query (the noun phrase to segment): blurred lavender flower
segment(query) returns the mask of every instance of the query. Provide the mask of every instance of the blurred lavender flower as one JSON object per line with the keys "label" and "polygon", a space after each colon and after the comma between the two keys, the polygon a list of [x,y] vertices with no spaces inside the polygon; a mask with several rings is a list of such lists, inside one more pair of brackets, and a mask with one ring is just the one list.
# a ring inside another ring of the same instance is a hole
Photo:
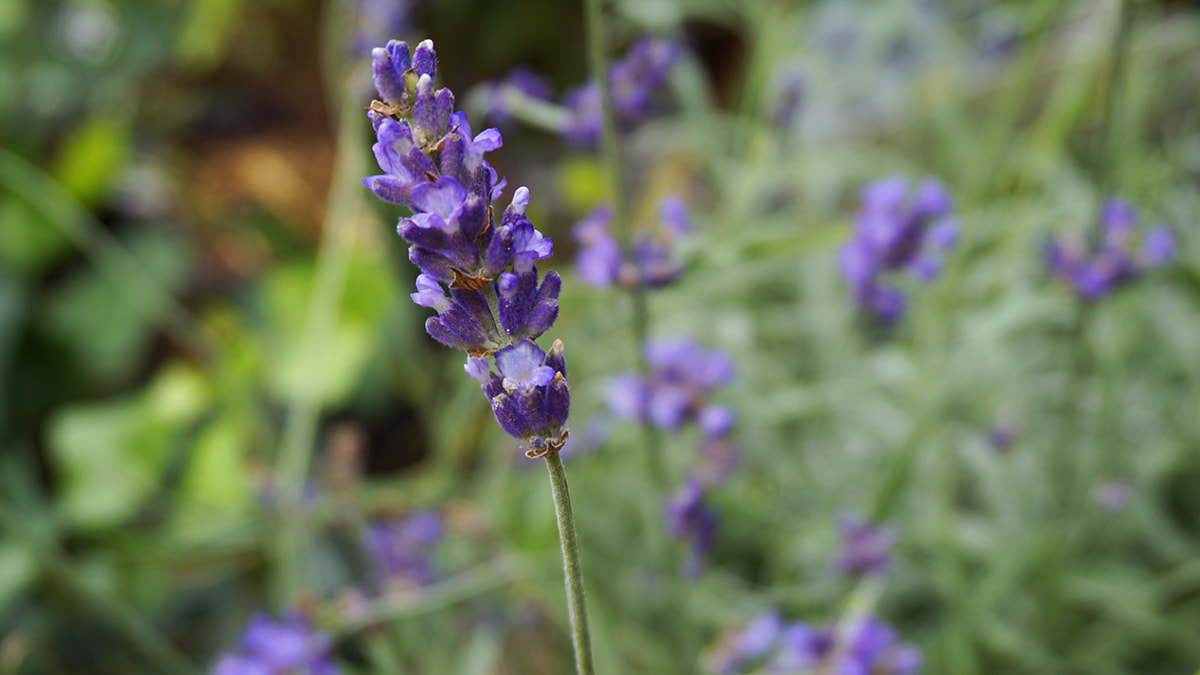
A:
{"label": "blurred lavender flower", "polygon": [[803,622],[785,623],[774,611],[758,615],[748,626],[724,640],[718,649],[714,670],[723,675],[733,675],[737,673],[762,672],[783,675],[915,675],[922,667],[921,654],[915,646],[898,642],[893,628],[871,617],[864,617],[844,626],[815,627]]}
{"label": "blurred lavender flower", "polygon": [[379,140],[372,149],[384,174],[365,178],[363,182],[383,200],[409,207],[414,215],[401,219],[397,232],[410,243],[409,258],[421,269],[412,298],[415,303],[435,310],[438,316],[427,319],[426,331],[443,344],[480,357],[526,337],[535,338],[547,330],[557,317],[561,280],[555,272],[548,272],[540,283],[535,261],[550,257],[554,246],[525,217],[530,191],[520,187],[497,224],[491,206],[506,184],[482,156],[503,144],[498,129],[488,129],[473,137],[464,112],[454,112],[454,96],[448,89],[432,90],[437,58],[431,40],[420,43],[411,54],[407,43],[393,41],[372,51],[375,84],[383,100],[373,102],[369,115]]}
{"label": "blurred lavender flower", "polygon": [[850,512],[840,512],[837,519],[837,525],[841,538],[841,545],[834,562],[834,568],[839,574],[856,576],[877,575],[886,573],[890,567],[891,551],[896,535],[895,530],[889,526],[875,525]]}
{"label": "blurred lavender flower", "polygon": [[1165,265],[1174,257],[1176,245],[1173,232],[1166,226],[1161,224],[1150,227],[1139,240],[1136,233],[1139,219],[1136,210],[1127,202],[1119,198],[1111,198],[1102,208],[1100,216],[1101,234],[1098,242],[1091,244],[1079,236],[1062,236],[1051,240],[1046,247],[1045,257],[1051,272],[1083,299],[1089,301],[1098,300],[1117,288],[1136,279],[1146,270]]}
{"label": "blurred lavender flower", "polygon": [[[679,47],[672,43],[643,36],[633,44],[624,58],[612,64],[608,73],[614,114],[620,131],[630,132],[654,113],[655,93],[660,89],[679,54]],[[570,111],[570,119],[563,133],[566,138],[577,145],[588,147],[596,146],[601,134],[602,120],[598,89],[594,81],[565,92],[563,103]]]}
{"label": "blurred lavender flower", "polygon": [[392,39],[405,36],[415,29],[411,14],[420,0],[359,0],[357,10],[354,50],[356,54],[369,54],[372,47]]}
{"label": "blurred lavender flower", "polygon": [[525,443],[527,457],[538,458],[560,451],[569,436],[564,426],[568,415],[570,399],[562,341],[555,340],[549,352],[544,352],[531,340],[526,338],[496,352],[494,358],[499,375],[491,372],[486,359],[469,357],[464,370],[480,383],[491,404],[497,421],[508,434]]}
{"label": "blurred lavender flower", "polygon": [[784,129],[790,126],[799,112],[804,99],[805,85],[804,74],[796,64],[787,64],[776,73],[771,91],[771,96],[769,120],[777,128]]}
{"label": "blurred lavender flower", "polygon": [[906,270],[921,281],[930,281],[940,273],[941,255],[956,244],[958,227],[951,213],[952,202],[942,183],[934,178],[926,178],[910,193],[907,178],[896,176],[869,183],[860,193],[860,206],[854,235],[842,248],[839,255],[841,273],[853,290],[856,307],[872,313],[885,324],[895,323],[905,310],[905,297],[899,289],[884,284],[882,277],[889,272]]}
{"label": "blurred lavender flower", "polygon": [[1015,443],[1021,432],[1021,425],[1018,420],[1005,418],[997,420],[988,428],[987,439],[991,448],[1000,453],[1007,452]]}
{"label": "blurred lavender flower", "polygon": [[549,82],[528,66],[520,65],[510,70],[501,81],[482,84],[484,95],[485,115],[496,124],[503,126],[510,121],[512,114],[512,106],[511,99],[514,93],[527,98],[542,101],[549,101],[553,95]]}
{"label": "blurred lavender flower", "polygon": [[688,421],[698,422],[709,437],[723,437],[731,431],[734,423],[734,415],[727,407],[710,405],[707,399],[712,390],[733,380],[735,376],[733,364],[723,352],[703,350],[686,338],[668,341],[650,342],[645,346],[645,357],[651,371],[647,377],[633,374],[619,375],[612,380],[608,394],[609,409],[618,417],[648,422],[664,430],[675,430]]}
{"label": "blurred lavender flower", "polygon": [[402,520],[375,522],[368,525],[365,532],[365,546],[370,556],[375,573],[384,586],[420,586],[428,584],[432,580],[431,555],[434,547],[442,539],[445,529],[442,519],[437,513],[429,511],[419,511],[409,515]]}
{"label": "blurred lavender flower", "polygon": [[1134,492],[1128,482],[1118,479],[1110,479],[1096,485],[1093,491],[1093,500],[1096,505],[1103,510],[1111,513],[1123,510],[1128,504]]}
{"label": "blurred lavender flower", "polygon": [[600,205],[574,227],[573,234],[580,247],[576,256],[577,272],[582,280],[592,286],[603,287],[618,284],[627,288],[639,285],[649,288],[660,288],[676,280],[683,270],[675,258],[674,251],[676,243],[691,230],[691,219],[686,203],[676,195],[668,195],[661,200],[659,206],[659,226],[655,232],[640,232],[634,238],[631,260],[623,259],[621,248],[611,230],[612,210],[608,205]]}
{"label": "blurred lavender flower", "polygon": [[293,611],[277,622],[264,615],[257,615],[250,620],[243,633],[237,650],[225,653],[214,666],[213,675],[272,675],[286,673],[290,675],[336,675],[340,670],[328,656],[332,646],[332,636],[322,631],[314,630],[306,619]]}
{"label": "blurred lavender flower", "polygon": [[678,492],[667,498],[664,504],[666,527],[668,534],[676,539],[691,541],[691,552],[684,568],[685,574],[690,577],[696,577],[702,572],[705,559],[715,542],[718,517],[704,502],[704,489],[700,481],[693,477],[688,479]]}

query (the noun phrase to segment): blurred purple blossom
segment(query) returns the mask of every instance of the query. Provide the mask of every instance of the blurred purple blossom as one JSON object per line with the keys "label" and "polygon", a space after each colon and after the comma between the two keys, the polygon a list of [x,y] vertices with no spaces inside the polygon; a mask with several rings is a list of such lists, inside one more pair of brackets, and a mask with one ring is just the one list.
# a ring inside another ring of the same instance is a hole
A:
{"label": "blurred purple blossom", "polygon": [[730,408],[710,404],[707,397],[717,387],[732,382],[735,376],[734,366],[724,352],[703,350],[688,339],[648,342],[644,353],[651,372],[646,376],[623,374],[612,379],[608,394],[609,409],[618,417],[645,421],[665,430],[675,430],[686,422],[697,422],[711,437],[721,437],[731,432],[735,419]]}
{"label": "blurred purple blossom", "polygon": [[214,667],[212,675],[275,675],[281,673],[300,675],[336,675],[340,670],[328,656],[332,646],[332,636],[322,631],[314,630],[306,618],[292,611],[279,621],[274,621],[264,614],[255,615],[246,626],[237,649],[223,654]]}
{"label": "blurred purple blossom", "polygon": [[1093,491],[1093,501],[1101,509],[1108,512],[1115,512],[1123,510],[1129,503],[1133,495],[1133,490],[1128,482],[1118,479],[1110,479],[1097,484]]}
{"label": "blurred purple blossom", "polygon": [[508,123],[512,118],[511,97],[513,92],[530,99],[548,102],[552,97],[552,90],[548,81],[529,66],[519,65],[509,71],[500,81],[485,83],[484,88],[485,115],[493,122],[502,126]]}
{"label": "blurred purple blossom", "polygon": [[844,511],[838,514],[837,525],[841,538],[841,544],[833,564],[836,571],[843,575],[859,576],[884,574],[889,570],[891,561],[891,549],[897,536],[893,527],[881,525],[875,525],[852,513]]}
{"label": "blurred purple blossom", "polygon": [[899,289],[885,283],[885,274],[905,270],[920,281],[930,281],[940,273],[942,255],[957,244],[958,226],[952,215],[952,202],[941,181],[928,177],[910,191],[908,180],[900,175],[868,183],[860,192],[860,208],[853,237],[839,251],[839,268],[852,289],[856,306],[861,310],[869,312],[886,324],[894,323],[903,315],[906,305],[905,297]]}
{"label": "blurred purple blossom", "polygon": [[868,616],[844,624],[815,627],[800,621],[787,623],[776,612],[765,612],[755,617],[746,627],[726,637],[718,648],[713,670],[723,675],[754,672],[784,675],[915,675],[923,667],[920,651],[912,645],[899,642],[893,627]]}
{"label": "blurred purple blossom", "polygon": [[658,288],[669,284],[678,278],[683,270],[674,253],[677,241],[691,231],[691,219],[686,203],[677,195],[668,195],[659,202],[659,227],[650,232],[639,232],[634,238],[631,256],[624,256],[621,247],[612,231],[612,209],[604,204],[597,207],[573,228],[573,235],[580,247],[576,255],[577,272],[583,282],[596,287],[604,287],[616,284],[626,287],[640,285],[650,288]]}
{"label": "blurred purple blossom", "polygon": [[380,582],[386,587],[399,585],[408,586],[422,586],[432,581],[431,557],[435,546],[442,539],[445,529],[442,519],[437,513],[430,511],[417,511],[400,520],[374,522],[368,525],[365,532],[365,546],[372,562],[372,566]]}
{"label": "blurred purple blossom", "polygon": [[[619,131],[630,132],[655,112],[656,93],[660,90],[679,53],[679,47],[673,43],[643,36],[633,43],[625,57],[613,63],[609,69],[609,81],[613,110]],[[564,93],[563,103],[570,111],[569,123],[564,131],[565,137],[575,144],[586,147],[595,146],[600,137],[602,122],[598,88],[593,81]]]}
{"label": "blurred purple blossom", "polygon": [[1098,300],[1117,288],[1137,279],[1146,270],[1166,265],[1174,256],[1176,247],[1174,232],[1164,224],[1153,225],[1139,239],[1137,233],[1139,218],[1135,209],[1127,202],[1119,198],[1112,198],[1105,203],[1100,214],[1100,236],[1097,242],[1087,242],[1080,235],[1055,237],[1046,245],[1045,258],[1052,274],[1069,287],[1080,297],[1088,301]]}
{"label": "blurred purple blossom", "polygon": [[692,477],[687,479],[679,491],[667,498],[664,504],[666,527],[668,534],[675,539],[690,541],[691,552],[683,570],[688,577],[697,577],[702,571],[706,557],[715,542],[718,517],[704,502],[704,487],[697,478]]}

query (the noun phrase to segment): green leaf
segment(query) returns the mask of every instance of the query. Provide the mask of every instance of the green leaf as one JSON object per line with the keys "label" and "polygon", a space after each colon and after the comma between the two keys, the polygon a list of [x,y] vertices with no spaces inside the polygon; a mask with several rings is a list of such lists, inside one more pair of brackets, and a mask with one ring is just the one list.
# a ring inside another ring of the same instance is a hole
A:
{"label": "green leaf", "polygon": [[129,160],[130,128],[128,123],[123,120],[106,117],[98,117],[90,120],[69,135],[59,155],[54,173],[64,188],[85,204],[95,204],[107,195]]}

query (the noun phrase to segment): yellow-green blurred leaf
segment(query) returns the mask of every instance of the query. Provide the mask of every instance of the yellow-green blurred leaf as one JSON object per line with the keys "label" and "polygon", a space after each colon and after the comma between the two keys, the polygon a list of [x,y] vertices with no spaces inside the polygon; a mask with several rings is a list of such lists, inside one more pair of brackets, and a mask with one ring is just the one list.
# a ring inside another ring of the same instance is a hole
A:
{"label": "yellow-green blurred leaf", "polygon": [[99,117],[88,121],[69,135],[58,156],[54,174],[61,184],[78,199],[85,204],[94,204],[108,194],[129,159],[130,128],[127,122],[115,118]]}

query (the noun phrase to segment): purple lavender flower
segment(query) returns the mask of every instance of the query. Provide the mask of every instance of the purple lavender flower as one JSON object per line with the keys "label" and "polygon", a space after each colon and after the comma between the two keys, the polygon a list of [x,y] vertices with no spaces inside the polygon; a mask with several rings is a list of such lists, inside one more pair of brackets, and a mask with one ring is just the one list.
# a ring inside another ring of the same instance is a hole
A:
{"label": "purple lavender flower", "polygon": [[[618,127],[621,131],[630,132],[654,112],[655,93],[665,81],[670,68],[678,57],[679,49],[672,43],[644,37],[634,43],[625,57],[611,65],[608,74],[613,107]],[[565,93],[563,103],[570,111],[570,119],[563,133],[566,138],[575,144],[586,147],[594,146],[599,140],[602,122],[598,88],[593,81]]]}
{"label": "purple lavender flower", "polygon": [[1176,246],[1173,232],[1163,224],[1151,226],[1137,242],[1138,213],[1129,203],[1119,198],[1112,198],[1105,203],[1100,214],[1101,235],[1098,241],[1091,244],[1079,236],[1061,236],[1050,241],[1045,250],[1046,262],[1054,276],[1071,288],[1078,296],[1087,301],[1096,301],[1117,288],[1137,279],[1146,270],[1166,265],[1174,256]]}
{"label": "purple lavender flower", "polygon": [[699,480],[690,477],[677,493],[667,498],[664,504],[666,528],[670,536],[676,539],[691,541],[691,553],[685,565],[685,574],[691,577],[698,576],[703,569],[704,560],[715,542],[718,519],[716,513],[706,506],[703,500],[704,489]]}
{"label": "purple lavender flower", "polygon": [[212,675],[274,675],[280,673],[300,675],[336,675],[340,670],[328,656],[332,646],[332,636],[322,631],[314,630],[307,620],[293,611],[277,622],[262,614],[253,617],[244,630],[238,649],[222,655],[214,667]]}
{"label": "purple lavender flower", "polygon": [[511,120],[510,97],[517,95],[540,101],[549,101],[553,95],[549,82],[530,67],[521,65],[510,70],[501,81],[484,84],[484,102],[486,116],[501,127]]}
{"label": "purple lavender flower", "polygon": [[639,285],[649,288],[663,287],[677,279],[683,270],[674,253],[676,243],[691,230],[690,216],[685,202],[677,196],[669,195],[660,202],[659,215],[659,226],[655,231],[639,233],[635,236],[629,260],[623,257],[620,245],[611,231],[612,209],[607,205],[600,205],[574,227],[573,234],[580,246],[576,258],[577,272],[584,282],[597,287],[604,287],[616,284],[629,288]]}
{"label": "purple lavender flower", "polygon": [[890,527],[871,524],[858,516],[847,511],[838,514],[837,524],[841,537],[841,546],[834,562],[834,568],[839,574],[860,576],[885,574],[890,566],[891,549],[895,539],[895,530]]}
{"label": "purple lavender flower", "polygon": [[707,401],[709,393],[717,387],[731,382],[736,374],[733,365],[724,353],[717,351],[704,351],[685,338],[671,341],[651,342],[646,345],[645,356],[651,370],[649,376],[621,375],[613,379],[608,394],[609,409],[618,417],[648,422],[664,430],[675,430],[688,421],[698,422],[709,436],[722,437],[733,429],[734,415],[730,409],[722,407],[711,408]]}
{"label": "purple lavender flower", "polygon": [[839,251],[839,265],[842,274],[853,290],[855,303],[859,309],[870,312],[885,324],[894,323],[903,315],[906,304],[903,292],[885,283],[884,275],[904,269],[921,281],[930,281],[940,273],[940,260],[945,251],[956,245],[958,225],[951,214],[952,202],[940,181],[928,177],[910,192],[907,179],[895,176],[870,183],[860,192],[860,208],[854,235]]}
{"label": "purple lavender flower", "polygon": [[752,672],[762,672],[781,675],[796,675],[802,673],[838,675],[914,675],[920,671],[922,661],[920,651],[914,646],[898,642],[893,628],[871,617],[860,618],[847,625],[815,627],[801,621],[786,623],[774,612],[766,612],[756,617],[747,627],[726,639],[718,650],[715,670],[723,675]]}
{"label": "purple lavender flower", "polygon": [[531,340],[527,338],[495,352],[494,359],[499,375],[492,373],[485,359],[469,357],[464,370],[479,382],[490,402],[497,421],[507,433],[525,444],[527,457],[538,458],[560,451],[568,435],[564,425],[568,415],[570,400],[562,342],[556,340],[548,352],[544,352]]}
{"label": "purple lavender flower", "polygon": [[1021,425],[1018,420],[1010,419],[1001,419],[996,421],[988,428],[987,439],[991,448],[1000,453],[1007,452],[1015,443],[1021,432]]}
{"label": "purple lavender flower", "polygon": [[431,557],[433,549],[444,535],[444,526],[441,518],[437,513],[429,511],[418,511],[401,520],[374,522],[367,526],[365,534],[365,544],[377,576],[385,586],[420,586],[428,584],[432,580]]}
{"label": "purple lavender flower", "polygon": [[365,178],[363,182],[383,200],[409,207],[414,215],[400,220],[397,232],[410,243],[409,258],[421,269],[413,301],[438,313],[426,321],[426,332],[442,343],[478,357],[527,337],[536,339],[556,320],[561,279],[551,271],[540,282],[535,262],[550,256],[554,246],[525,217],[530,191],[519,187],[497,224],[493,215],[493,203],[505,186],[483,155],[502,146],[499,130],[488,129],[473,137],[465,113],[454,111],[454,95],[447,89],[433,90],[436,58],[431,41],[420,43],[411,54],[407,43],[393,41],[373,51],[374,80],[382,100],[373,103],[369,114],[378,138],[373,150],[383,174]]}

